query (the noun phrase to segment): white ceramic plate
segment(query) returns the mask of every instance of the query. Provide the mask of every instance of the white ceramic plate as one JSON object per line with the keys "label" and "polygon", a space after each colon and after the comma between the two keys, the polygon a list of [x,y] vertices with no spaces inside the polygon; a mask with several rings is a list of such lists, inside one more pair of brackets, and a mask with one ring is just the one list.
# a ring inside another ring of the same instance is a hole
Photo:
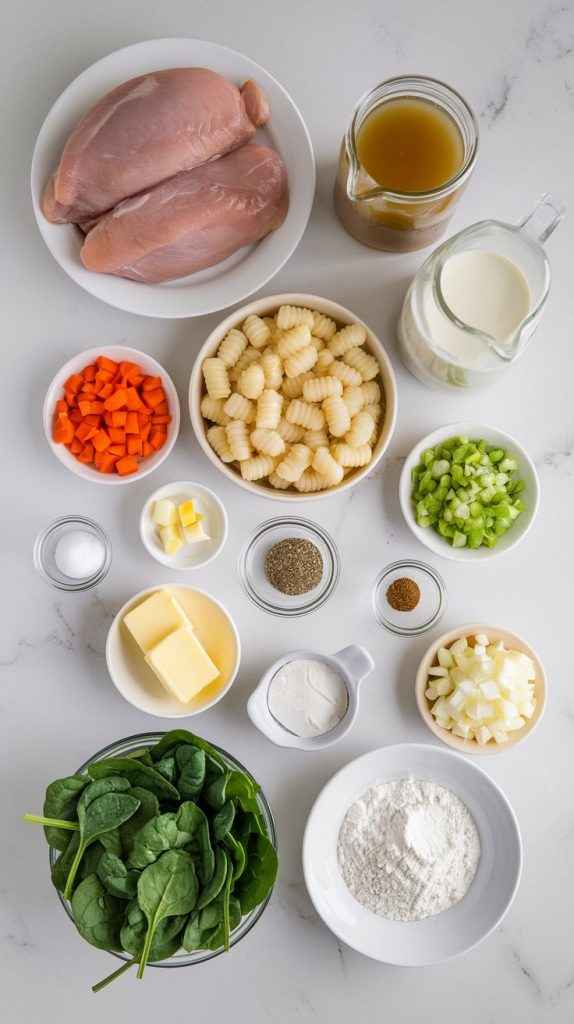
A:
{"label": "white ceramic plate", "polygon": [[[132,705],[142,711],[163,718],[181,718],[193,716],[217,703],[231,687],[239,667],[241,649],[238,631],[229,613],[220,602],[204,591],[181,584],[160,584],[138,593],[120,609],[109,629],[106,646],[106,660],[109,673],[118,692]],[[129,611],[163,586],[172,592],[193,624],[195,633],[209,655],[220,670],[220,677],[201,691],[188,705],[182,705],[169,695],[147,664],[143,653],[122,620]]]}
{"label": "white ceramic plate", "polygon": [[[214,559],[221,550],[227,537],[228,527],[228,519],[222,502],[212,490],[201,484],[188,481],[177,481],[159,488],[148,498],[143,507],[140,518],[140,535],[145,548],[152,557],[162,564],[172,569],[187,570],[206,565]],[[197,512],[203,516],[203,526],[210,539],[193,544],[185,544],[173,555],[166,554],[158,532],[158,528],[152,519],[154,502],[169,498],[176,504],[192,499]]]}
{"label": "white ceramic plate", "polygon": [[[448,559],[463,562],[481,562],[494,558],[516,546],[529,530],[535,518],[539,502],[539,483],[535,467],[524,448],[510,435],[485,423],[461,422],[439,428],[420,440],[406,458],[399,482],[399,498],[402,512],[408,526],[417,539],[431,551]],[[526,507],[507,532],[501,537],[494,548],[483,546],[477,549],[454,548],[431,527],[423,528],[417,525],[411,498],[412,489],[411,470],[419,464],[422,452],[428,448],[434,448],[442,442],[457,436],[466,436],[473,440],[485,439],[489,444],[499,445],[516,457],[518,464],[517,479],[524,479],[525,487],[518,497],[522,499]]]}
{"label": "white ceramic plate", "polygon": [[[265,70],[245,56],[226,47],[204,40],[169,38],[140,42],[109,54],[82,72],[64,91],[54,104],[41,129],[33,155],[31,178],[33,205],[39,228],[53,256],[69,276],[88,292],[112,306],[138,314],[166,318],[198,316],[222,309],[242,300],[266,284],[291,256],[303,234],[311,211],[315,184],[315,166],[310,138],[300,112],[282,86]],[[66,140],[84,112],[106,93],[123,82],[143,73],[177,66],[206,66],[240,85],[246,78],[255,78],[268,96],[271,112],[269,123],[258,131],[256,139],[277,149],[286,164],[290,197],[289,210],[284,224],[256,245],[243,248],[225,261],[204,271],[175,281],[149,285],[88,271],[80,261],[81,233],[74,225],[51,225],[43,216],[39,205],[43,189],[58,162]]]}
{"label": "white ceramic plate", "polygon": [[[44,401],[42,414],[44,431],[47,441],[53,453],[65,467],[80,477],[99,484],[112,485],[124,484],[141,479],[153,471],[167,458],[173,447],[178,435],[180,424],[180,410],[179,401],[175,385],[163,367],[152,357],[136,349],[122,346],[103,346],[79,353],[70,359],[54,376],[47,390]],[[63,444],[56,444],[52,438],[52,428],[56,401],[63,397],[63,385],[68,378],[96,360],[101,354],[117,362],[127,360],[139,364],[145,374],[162,377],[162,385],[165,391],[172,420],[168,425],[167,438],[162,448],[140,462],[140,467],[136,473],[122,477],[115,472],[105,474],[88,464],[81,463]]]}
{"label": "white ceramic plate", "polygon": [[[469,950],[489,935],[497,927],[512,904],[520,879],[522,863],[522,846],[518,825],[513,810],[502,792],[483,770],[462,756],[442,748],[416,744],[404,744],[377,749],[354,760],[338,772],[321,791],[310,813],[303,840],[303,869],[309,894],[318,914],[339,939],[362,954],[385,963],[404,966],[424,966],[447,961]],[[340,873],[337,861],[338,836],[347,809],[374,784],[406,778],[428,780],[450,790],[466,804],[475,822],[481,842],[481,857],[475,877],[465,897],[449,910],[418,922],[400,922],[384,919],[361,906],[350,893]]]}

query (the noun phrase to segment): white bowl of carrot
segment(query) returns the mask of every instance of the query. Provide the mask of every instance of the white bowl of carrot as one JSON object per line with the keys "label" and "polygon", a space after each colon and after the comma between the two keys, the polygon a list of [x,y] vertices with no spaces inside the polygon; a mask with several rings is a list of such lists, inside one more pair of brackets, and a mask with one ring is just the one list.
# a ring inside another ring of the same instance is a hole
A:
{"label": "white bowl of carrot", "polygon": [[82,478],[104,484],[119,484],[148,475],[164,461],[175,443],[180,426],[180,410],[177,392],[171,379],[161,365],[148,355],[138,350],[120,346],[106,346],[85,351],[73,357],[56,373],[48,388],[43,405],[43,427],[50,449],[64,466]]}

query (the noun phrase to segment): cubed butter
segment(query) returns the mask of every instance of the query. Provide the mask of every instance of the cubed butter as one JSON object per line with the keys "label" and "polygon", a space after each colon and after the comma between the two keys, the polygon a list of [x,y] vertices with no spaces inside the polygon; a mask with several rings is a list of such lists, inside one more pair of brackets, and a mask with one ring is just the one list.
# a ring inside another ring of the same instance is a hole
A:
{"label": "cubed butter", "polygon": [[210,536],[206,533],[201,522],[197,522],[189,526],[183,527],[182,532],[185,543],[189,544],[196,543],[203,541],[210,540]]}
{"label": "cubed butter", "polygon": [[177,526],[166,526],[159,529],[160,538],[163,544],[164,550],[167,555],[173,555],[184,545]]}
{"label": "cubed butter", "polygon": [[175,526],[178,521],[178,514],[174,502],[169,499],[162,499],[154,503],[152,515],[152,520],[155,525],[162,527]]}
{"label": "cubed butter", "polygon": [[190,628],[190,624],[178,601],[166,590],[160,589],[148,597],[124,616],[124,623],[142,650],[146,654],[171,633],[184,626]]}
{"label": "cubed butter", "polygon": [[146,662],[152,669],[169,694],[182,704],[187,704],[206,686],[219,677],[219,671],[203,647],[195,634],[187,627],[181,627],[167,636],[146,654]]}
{"label": "cubed butter", "polygon": [[177,506],[177,511],[181,525],[184,528],[193,524],[197,521],[197,513],[196,513],[193,500],[188,500],[181,503]]}

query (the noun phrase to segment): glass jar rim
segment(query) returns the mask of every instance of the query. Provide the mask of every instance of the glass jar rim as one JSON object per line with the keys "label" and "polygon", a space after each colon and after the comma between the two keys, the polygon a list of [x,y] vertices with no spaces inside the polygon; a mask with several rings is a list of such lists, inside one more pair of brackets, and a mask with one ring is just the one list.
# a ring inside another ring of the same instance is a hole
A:
{"label": "glass jar rim", "polygon": [[421,96],[444,107],[440,100],[451,100],[447,111],[456,121],[459,128],[464,125],[469,136],[469,142],[463,137],[465,148],[465,158],[457,173],[440,186],[420,192],[411,192],[392,189],[377,185],[360,197],[365,200],[383,197],[405,203],[417,203],[443,198],[455,191],[470,175],[474,167],[479,146],[479,129],[476,115],[462,94],[441,80],[430,76],[406,74],[384,80],[365,92],[355,106],[345,138],[345,143],[349,164],[349,182],[357,171],[360,164],[357,153],[356,140],[359,128],[367,112],[365,108],[376,96],[381,95],[379,106],[391,99],[417,94],[415,90],[420,90]]}

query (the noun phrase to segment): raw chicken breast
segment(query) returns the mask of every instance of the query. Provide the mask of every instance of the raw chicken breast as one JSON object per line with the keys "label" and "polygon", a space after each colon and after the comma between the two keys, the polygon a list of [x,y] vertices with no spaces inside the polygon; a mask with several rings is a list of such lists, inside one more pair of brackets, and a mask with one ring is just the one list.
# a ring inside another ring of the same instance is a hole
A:
{"label": "raw chicken breast", "polygon": [[49,180],[42,198],[42,212],[53,223],[87,221],[113,208],[118,202],[142,192],[179,173],[212,160],[237,148],[254,137],[257,127],[269,117],[268,101],[257,83],[249,79],[240,90],[222,76],[206,68],[175,68],[147,74],[124,83],[106,95],[84,115],[66,143],[59,165]]}
{"label": "raw chicken breast", "polygon": [[260,144],[249,144],[218,160],[174,177],[139,196],[125,201],[99,220],[86,236],[81,253],[82,262],[89,269],[149,283],[185,276],[218,263],[243,246],[257,241],[282,224],[288,208],[287,178],[283,161],[274,150]]}

